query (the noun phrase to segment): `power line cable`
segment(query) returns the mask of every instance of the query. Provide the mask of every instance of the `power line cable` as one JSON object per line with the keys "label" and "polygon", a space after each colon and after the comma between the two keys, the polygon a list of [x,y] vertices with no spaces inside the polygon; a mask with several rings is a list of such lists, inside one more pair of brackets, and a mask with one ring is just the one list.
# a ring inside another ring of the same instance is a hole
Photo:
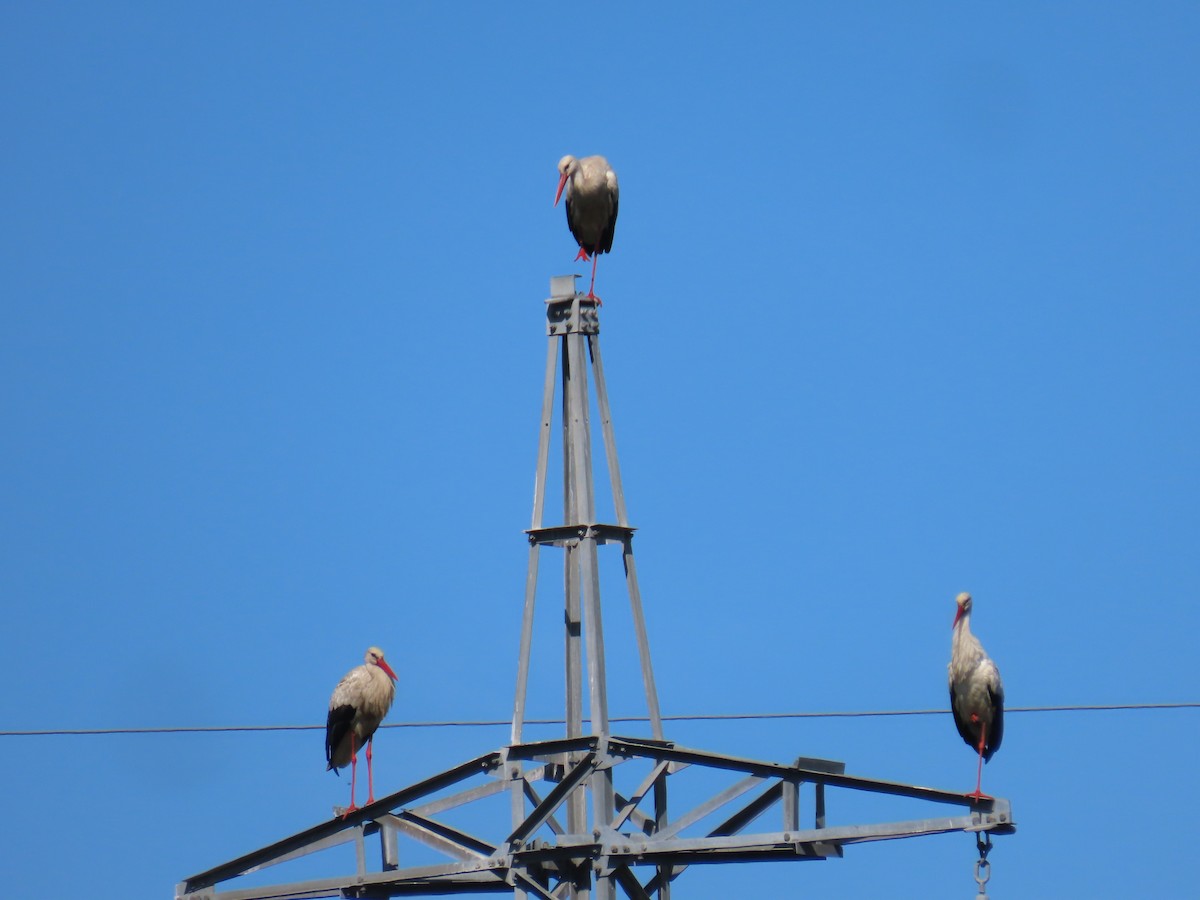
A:
{"label": "power line cable", "polygon": [[[23,737],[225,733],[303,731],[322,730],[325,725],[200,726],[22,730],[0,730],[0,737]],[[664,715],[663,721],[722,721],[833,718],[849,718],[948,715],[948,709],[917,709],[908,710],[831,711]],[[1145,703],[1006,707],[1005,713],[1107,712],[1133,710],[1175,710],[1200,708],[1200,702],[1176,702],[1172,703]],[[512,720],[444,720],[384,723],[380,728],[411,728],[495,727],[510,725]],[[524,725],[563,725],[564,719],[524,719]],[[611,722],[648,722],[648,716],[609,717]]]}

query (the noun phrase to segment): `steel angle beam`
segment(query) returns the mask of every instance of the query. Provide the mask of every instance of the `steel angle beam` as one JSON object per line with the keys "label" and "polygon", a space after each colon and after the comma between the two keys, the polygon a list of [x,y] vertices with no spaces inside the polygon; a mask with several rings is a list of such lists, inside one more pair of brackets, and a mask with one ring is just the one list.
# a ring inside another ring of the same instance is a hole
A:
{"label": "steel angle beam", "polygon": [[575,789],[581,785],[595,771],[597,755],[593,752],[586,755],[555,787],[524,821],[508,837],[505,842],[510,846],[521,843],[545,823]]}
{"label": "steel angle beam", "polygon": [[239,876],[252,873],[356,838],[355,829],[373,828],[374,820],[393,810],[469,778],[492,772],[501,764],[502,755],[499,751],[482,755],[371,803],[341,818],[334,818],[228,862],[187,878],[178,887],[176,896],[193,896],[203,889]]}
{"label": "steel angle beam", "polygon": [[497,847],[444,823],[403,810],[393,815],[389,814],[380,818],[379,823],[391,823],[398,831],[448,855],[463,860],[478,860],[487,859],[499,852]]}

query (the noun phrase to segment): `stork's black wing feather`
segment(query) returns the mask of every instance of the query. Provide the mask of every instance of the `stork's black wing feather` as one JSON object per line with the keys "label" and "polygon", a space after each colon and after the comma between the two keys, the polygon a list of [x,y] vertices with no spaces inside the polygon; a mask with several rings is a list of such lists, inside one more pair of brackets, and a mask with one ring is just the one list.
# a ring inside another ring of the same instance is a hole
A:
{"label": "stork's black wing feather", "polygon": [[1004,721],[1004,694],[1002,686],[998,686],[995,690],[990,690],[989,694],[993,708],[993,718],[990,730],[987,736],[987,744],[984,754],[985,761],[989,761],[992,756],[999,748],[1003,739]]}
{"label": "stork's black wing feather", "polygon": [[615,231],[615,225],[617,217],[618,198],[614,198],[613,211],[604,230],[595,246],[588,245],[580,227],[578,227],[576,218],[572,214],[574,206],[569,196],[565,202],[566,215],[569,228],[578,245],[589,254],[611,252]]}
{"label": "stork's black wing feather", "polygon": [[578,245],[582,248],[589,254],[593,252],[595,248],[586,245],[580,229],[577,226],[576,218],[573,214],[574,205],[569,196],[565,201],[565,209],[568,225],[571,232]]}
{"label": "stork's black wing feather", "polygon": [[960,717],[957,711],[956,698],[956,693],[952,684],[949,689],[950,697],[950,707],[953,719],[959,734],[967,745],[973,749],[977,748],[978,740],[976,736],[972,734],[968,723],[963,721]]}
{"label": "stork's black wing feather", "polygon": [[601,239],[598,249],[599,252],[610,252],[613,244],[618,211],[619,196],[614,196],[612,213]]}
{"label": "stork's black wing feather", "polygon": [[325,745],[327,761],[327,769],[336,769],[332,764],[333,752],[345,737],[351,728],[355,713],[355,708],[349,704],[329,709],[327,720]]}

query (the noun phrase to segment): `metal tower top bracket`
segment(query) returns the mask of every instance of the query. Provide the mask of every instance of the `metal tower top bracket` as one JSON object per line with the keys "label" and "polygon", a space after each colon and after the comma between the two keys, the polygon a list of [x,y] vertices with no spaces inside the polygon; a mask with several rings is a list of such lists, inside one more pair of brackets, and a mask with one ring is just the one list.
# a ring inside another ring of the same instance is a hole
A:
{"label": "metal tower top bracket", "polygon": [[577,292],[574,283],[578,276],[555,276],[551,278],[551,296],[546,300],[548,325],[547,332],[551,337],[576,332],[587,334],[599,334],[599,320],[596,302]]}

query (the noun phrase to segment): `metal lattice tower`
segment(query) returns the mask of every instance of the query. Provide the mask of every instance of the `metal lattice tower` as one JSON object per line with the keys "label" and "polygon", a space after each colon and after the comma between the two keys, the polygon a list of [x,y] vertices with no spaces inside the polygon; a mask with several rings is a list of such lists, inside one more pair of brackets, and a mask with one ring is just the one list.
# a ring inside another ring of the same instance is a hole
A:
{"label": "metal lattice tower", "polygon": [[[633,531],[627,516],[599,342],[599,322],[595,303],[576,294],[573,275],[553,278],[548,306],[548,342],[532,520],[529,536],[530,551],[511,743],[521,742],[532,644],[533,620],[540,548],[549,545],[564,549],[566,708],[566,737],[582,736],[582,645],[586,645],[589,713],[592,734],[607,734],[609,727],[598,558],[599,544],[620,544],[653,737],[662,739],[662,725],[632,547]],[[561,371],[565,524],[555,527],[543,527],[556,379]],[[590,360],[617,524],[596,523],[587,365]]]}
{"label": "metal lattice tower", "polygon": [[[595,303],[574,290],[574,275],[552,278],[547,310],[548,345],[523,618],[510,745],[469,760],[358,809],[184,880],[177,887],[176,900],[282,900],[286,898],[422,896],[507,892],[519,900],[670,899],[675,881],[690,865],[841,858],[845,845],[959,831],[986,837],[1015,831],[1009,801],[848,775],[842,762],[804,757],[785,764],[685,748],[664,738],[617,456],[599,342],[599,318]],[[523,742],[540,553],[545,546],[561,548],[564,558],[565,737],[548,741]],[[620,546],[652,735],[651,739],[622,737],[610,733],[601,606],[599,546]],[[858,825],[827,826],[826,806],[840,789],[961,808],[956,815]],[[337,875],[275,884],[251,884],[262,869],[353,843],[355,863]],[[556,382],[562,381],[563,525],[543,525]],[[597,523],[588,383],[590,364],[617,524]],[[367,839],[378,836],[378,866],[367,865]],[[495,829],[488,838],[477,836],[480,828]],[[583,732],[585,703],[591,732]]]}

